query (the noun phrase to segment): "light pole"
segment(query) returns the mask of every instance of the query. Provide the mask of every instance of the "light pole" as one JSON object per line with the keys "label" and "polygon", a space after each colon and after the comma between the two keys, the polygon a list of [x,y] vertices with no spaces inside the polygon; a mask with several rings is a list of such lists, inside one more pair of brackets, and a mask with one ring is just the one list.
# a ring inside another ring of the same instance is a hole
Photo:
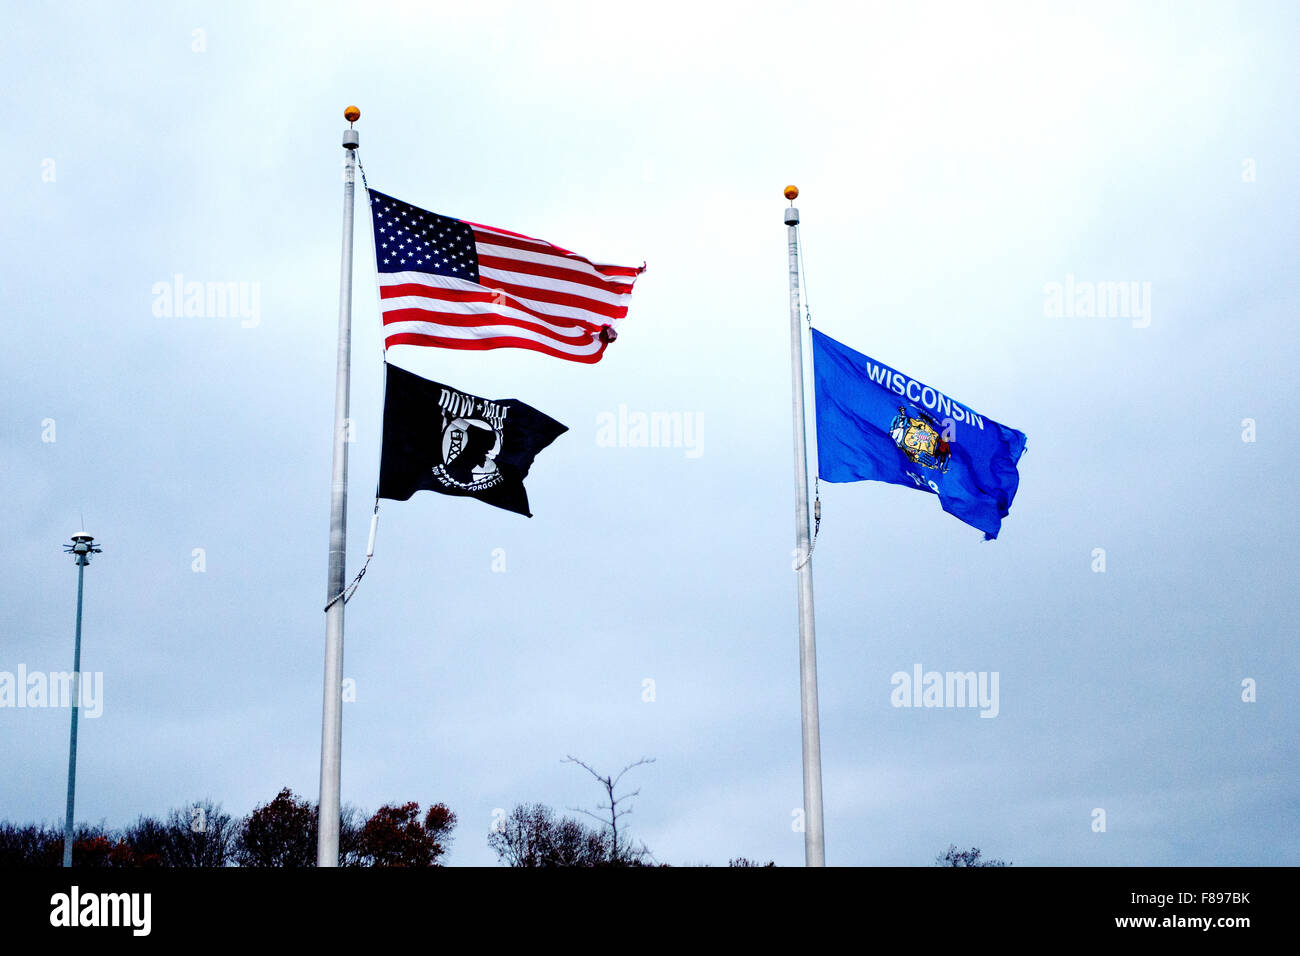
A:
{"label": "light pole", "polygon": [[72,544],[64,546],[65,553],[73,554],[78,568],[78,588],[73,672],[71,682],[72,687],[70,744],[63,854],[63,867],[72,867],[72,861],[78,716],[81,683],[80,664],[82,612],[84,585],[84,570],[91,554],[101,553],[102,549],[96,545],[92,536],[82,530],[71,537]]}

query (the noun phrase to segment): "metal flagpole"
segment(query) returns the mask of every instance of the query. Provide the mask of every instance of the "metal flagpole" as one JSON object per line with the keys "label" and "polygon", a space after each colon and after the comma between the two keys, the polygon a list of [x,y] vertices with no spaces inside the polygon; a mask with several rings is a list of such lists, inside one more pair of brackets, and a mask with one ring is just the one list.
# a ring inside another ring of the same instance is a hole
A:
{"label": "metal flagpole", "polygon": [[344,638],[346,523],[348,450],[347,433],[349,410],[354,193],[359,135],[352,125],[361,115],[356,106],[349,106],[344,114],[350,125],[343,133],[342,144],[345,150],[343,223],[331,496],[331,515],[327,589],[326,628],[317,859],[318,867],[338,867],[341,775],[342,715],[341,703]]}
{"label": "metal flagpole", "polygon": [[788,234],[791,345],[796,491],[796,525],[800,674],[805,851],[805,866],[824,866],[823,805],[818,702],[807,466],[806,422],[804,409],[803,330],[799,312],[800,296],[798,265],[798,238],[799,210],[792,204],[799,194],[796,186],[787,186],[783,194],[792,203],[783,216]]}
{"label": "metal flagpole", "polygon": [[66,868],[72,866],[74,835],[74,812],[79,704],[81,692],[81,674],[80,667],[82,616],[84,587],[84,569],[91,553],[100,553],[102,549],[95,546],[93,537],[83,531],[72,536],[72,545],[65,545],[65,551],[74,555],[78,569],[78,588],[74,653],[74,666],[71,681],[71,723],[66,807],[62,866]]}

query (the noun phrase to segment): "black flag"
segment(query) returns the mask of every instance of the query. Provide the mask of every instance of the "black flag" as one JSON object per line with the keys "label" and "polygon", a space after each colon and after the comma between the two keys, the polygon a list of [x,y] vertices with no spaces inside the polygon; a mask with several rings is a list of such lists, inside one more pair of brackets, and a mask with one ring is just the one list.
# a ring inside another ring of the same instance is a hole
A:
{"label": "black flag", "polygon": [[379,488],[379,497],[405,501],[420,489],[451,495],[473,497],[492,505],[531,517],[523,482],[537,454],[568,428],[517,399],[487,400],[429,380],[390,364],[386,366],[387,378]]}

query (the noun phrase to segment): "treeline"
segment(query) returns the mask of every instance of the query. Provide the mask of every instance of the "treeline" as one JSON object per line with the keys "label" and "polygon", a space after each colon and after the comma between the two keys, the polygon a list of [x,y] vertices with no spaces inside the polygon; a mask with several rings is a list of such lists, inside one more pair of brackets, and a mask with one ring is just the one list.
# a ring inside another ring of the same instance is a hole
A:
{"label": "treeline", "polygon": [[[162,818],[141,815],[136,822],[120,830],[82,824],[74,830],[73,865],[80,867],[306,867],[315,866],[319,808],[284,788],[272,801],[237,819],[209,800],[172,810]],[[441,802],[422,813],[418,802],[386,805],[368,817],[355,807],[344,806],[340,818],[340,865],[359,867],[438,867],[450,846],[457,816]],[[18,825],[0,821],[0,867],[58,867],[62,863],[64,839],[63,828],[42,824]]]}
{"label": "treeline", "polygon": [[[310,867],[316,864],[319,808],[285,788],[271,801],[238,820],[209,799],[172,810],[162,818],[140,816],[135,823],[120,830],[82,824],[74,830],[73,865],[79,867]],[[617,774],[602,774],[582,760],[569,755],[565,761],[585,769],[599,785],[605,800],[593,810],[576,810],[597,824],[558,815],[542,803],[516,804],[510,812],[495,811],[487,842],[503,866],[523,868],[665,867],[643,843],[630,840],[625,819],[631,812],[630,800],[640,792],[620,793],[618,784],[628,772],[656,762],[646,756],[623,767]],[[348,867],[437,867],[448,851],[458,818],[445,804],[437,803],[422,812],[418,803],[384,805],[370,817],[346,804],[340,814],[339,863]],[[62,866],[64,835],[61,827],[44,824],[18,825],[0,821],[0,868]],[[737,857],[727,863],[734,867],[775,866]]]}
{"label": "treeline", "polygon": [[[162,818],[145,816],[121,830],[83,824],[74,830],[73,865],[79,867],[315,867],[319,808],[285,788],[271,801],[238,820],[207,799],[171,811]],[[644,843],[633,844],[616,826],[616,815],[605,821],[595,814],[596,826],[559,814],[543,803],[518,804],[495,819],[486,840],[502,865],[517,868],[584,868],[669,866],[655,859]],[[368,817],[354,806],[344,805],[340,818],[340,865],[350,867],[439,867],[450,846],[458,817],[441,802],[422,812],[418,802],[385,805]],[[61,867],[63,852],[63,828],[45,824],[17,825],[0,821],[0,868]],[[948,867],[1006,867],[1009,862],[984,856],[979,848],[963,850],[952,844],[933,863]],[[739,856],[728,861],[730,867],[775,867]]]}

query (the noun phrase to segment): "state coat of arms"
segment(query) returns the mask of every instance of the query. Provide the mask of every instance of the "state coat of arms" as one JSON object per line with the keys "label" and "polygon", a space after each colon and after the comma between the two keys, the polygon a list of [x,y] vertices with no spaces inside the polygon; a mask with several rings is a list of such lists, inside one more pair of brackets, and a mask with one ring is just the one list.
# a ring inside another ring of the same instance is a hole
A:
{"label": "state coat of arms", "polygon": [[918,412],[916,416],[910,416],[904,407],[900,407],[890,426],[890,435],[897,446],[909,460],[925,468],[938,469],[941,473],[946,472],[950,457],[950,445],[941,436],[937,422],[923,412]]}

